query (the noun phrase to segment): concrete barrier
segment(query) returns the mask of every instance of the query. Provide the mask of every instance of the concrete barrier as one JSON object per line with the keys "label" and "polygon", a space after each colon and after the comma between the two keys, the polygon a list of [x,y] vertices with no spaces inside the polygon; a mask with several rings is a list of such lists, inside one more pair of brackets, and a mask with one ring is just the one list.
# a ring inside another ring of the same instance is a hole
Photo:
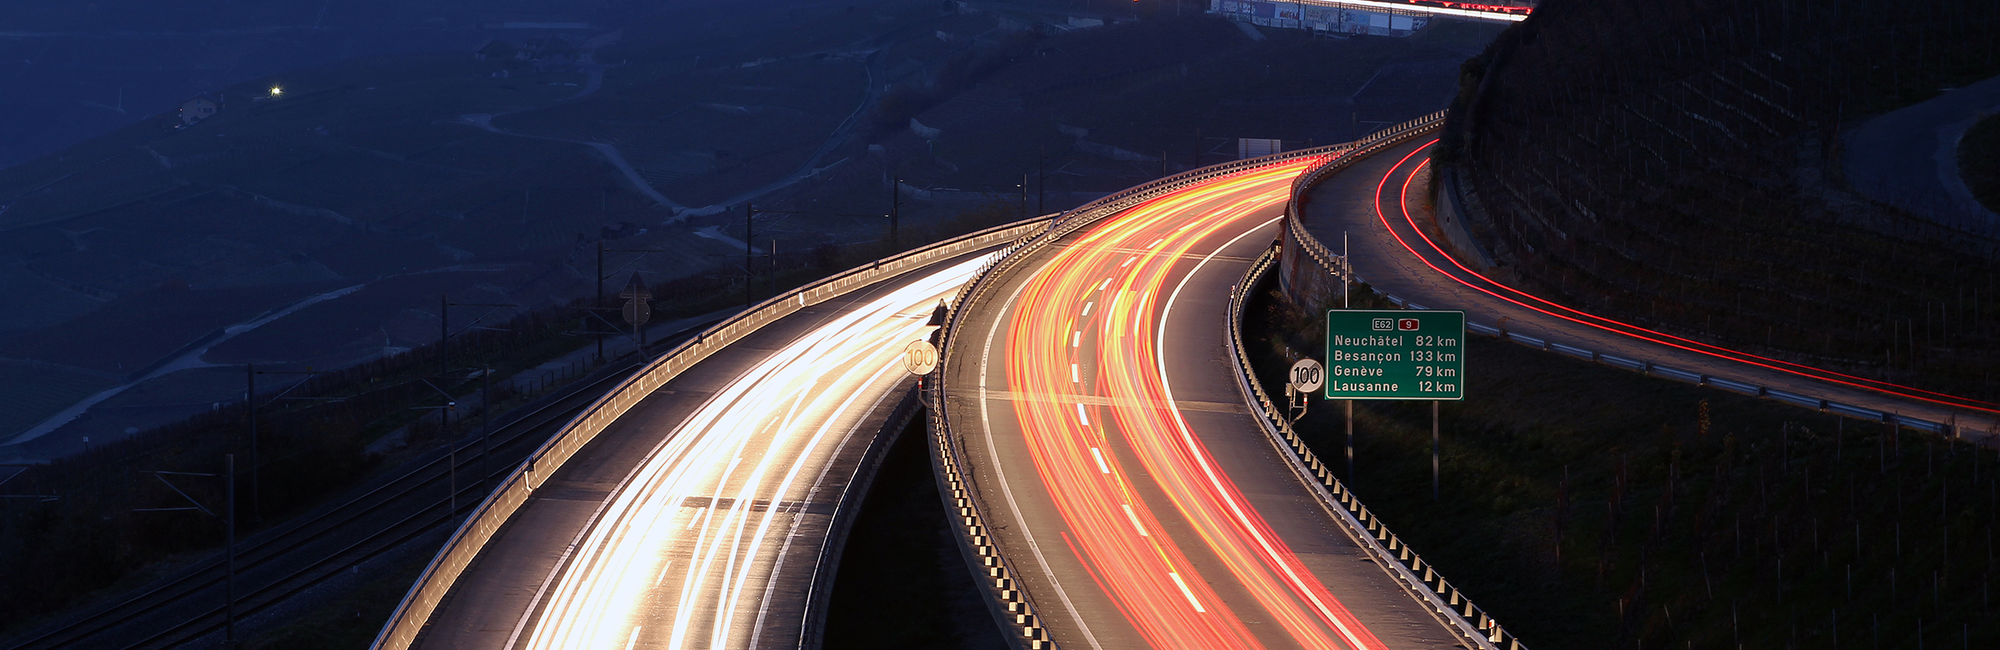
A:
{"label": "concrete barrier", "polygon": [[985,533],[990,507],[983,502],[975,485],[963,471],[966,461],[947,414],[942,407],[944,396],[943,377],[968,307],[980,301],[997,281],[1039,251],[1068,234],[1148,200],[1225,175],[1302,158],[1336,156],[1353,149],[1353,144],[1337,144],[1205,167],[1143,184],[1099,199],[1057,216],[1043,232],[1008,249],[1005,255],[989,265],[950,302],[950,313],[942,332],[939,368],[933,373],[928,392],[932,406],[931,426],[933,463],[947,508],[956,514],[959,525],[954,527],[969,570],[988,579],[988,606],[1001,627],[1019,633],[1010,635],[1016,647],[1039,650],[1058,647],[1042,626],[1033,599],[1011,580],[1013,564],[1002,556]]}
{"label": "concrete barrier", "polygon": [[934,262],[1019,239],[1048,228],[1046,216],[984,230],[855,268],[772,298],[714,326],[649,363],[576,416],[504,480],[459,527],[403,599],[371,647],[375,650],[406,650],[416,641],[433,612],[485,545],[541,485],[562,468],[564,463],[637,403],[688,368],[768,324],[800,310]]}

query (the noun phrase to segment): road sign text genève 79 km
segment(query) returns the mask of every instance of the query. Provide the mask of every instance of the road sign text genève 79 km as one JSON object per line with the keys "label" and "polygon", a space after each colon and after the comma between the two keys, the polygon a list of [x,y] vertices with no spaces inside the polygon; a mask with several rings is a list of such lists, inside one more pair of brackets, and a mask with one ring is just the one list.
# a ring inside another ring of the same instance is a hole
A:
{"label": "road sign text gen\u00e8ve 79 km", "polygon": [[1327,315],[1327,344],[1325,394],[1328,399],[1463,400],[1465,321],[1462,311],[1422,310],[1328,310]]}

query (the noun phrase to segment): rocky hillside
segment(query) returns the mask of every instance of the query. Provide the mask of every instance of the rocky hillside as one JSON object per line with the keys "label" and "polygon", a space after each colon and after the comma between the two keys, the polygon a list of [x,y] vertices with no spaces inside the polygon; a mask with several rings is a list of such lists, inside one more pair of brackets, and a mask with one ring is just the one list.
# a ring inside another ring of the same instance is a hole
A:
{"label": "rocky hillside", "polygon": [[1956,230],[1869,200],[1852,191],[1838,173],[1842,132],[1870,116],[2000,72],[2000,4],[1979,0],[1898,3],[1881,0],[1552,0],[1464,67],[1461,93],[1441,156],[1478,197],[1486,212],[1475,233],[1508,266],[1516,282],[1581,307],[1748,349],[1989,400],[2000,397],[1992,371],[2000,357],[1996,233]]}

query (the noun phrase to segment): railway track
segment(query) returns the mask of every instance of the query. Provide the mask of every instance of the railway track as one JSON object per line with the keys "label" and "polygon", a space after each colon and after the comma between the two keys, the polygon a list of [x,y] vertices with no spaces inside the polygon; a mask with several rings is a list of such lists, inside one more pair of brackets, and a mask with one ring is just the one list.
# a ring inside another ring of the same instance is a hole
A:
{"label": "railway track", "polygon": [[[350,494],[347,498],[245,539],[237,549],[236,620],[245,620],[426,534],[446,530],[480,502],[493,479],[505,476],[559,427],[638,366],[642,357],[634,355],[617,361],[523,409],[495,427],[484,443],[460,439],[456,457],[441,448]],[[107,607],[37,628],[19,637],[0,641],[0,648],[12,650],[83,647],[124,648],[130,650],[180,647],[221,631],[227,626],[226,565],[219,552],[176,576],[147,586]],[[705,323],[664,338],[655,347],[669,347],[712,324]],[[462,479],[454,495],[448,487],[454,472]]]}

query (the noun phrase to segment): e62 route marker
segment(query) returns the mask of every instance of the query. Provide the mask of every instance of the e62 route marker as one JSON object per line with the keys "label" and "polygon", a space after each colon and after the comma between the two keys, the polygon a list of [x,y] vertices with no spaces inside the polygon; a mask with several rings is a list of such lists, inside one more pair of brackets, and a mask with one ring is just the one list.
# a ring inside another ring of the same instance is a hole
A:
{"label": "e62 route marker", "polygon": [[1465,320],[1463,311],[1423,310],[1328,310],[1327,315],[1327,353],[1325,361],[1325,397],[1329,399],[1463,400]]}

